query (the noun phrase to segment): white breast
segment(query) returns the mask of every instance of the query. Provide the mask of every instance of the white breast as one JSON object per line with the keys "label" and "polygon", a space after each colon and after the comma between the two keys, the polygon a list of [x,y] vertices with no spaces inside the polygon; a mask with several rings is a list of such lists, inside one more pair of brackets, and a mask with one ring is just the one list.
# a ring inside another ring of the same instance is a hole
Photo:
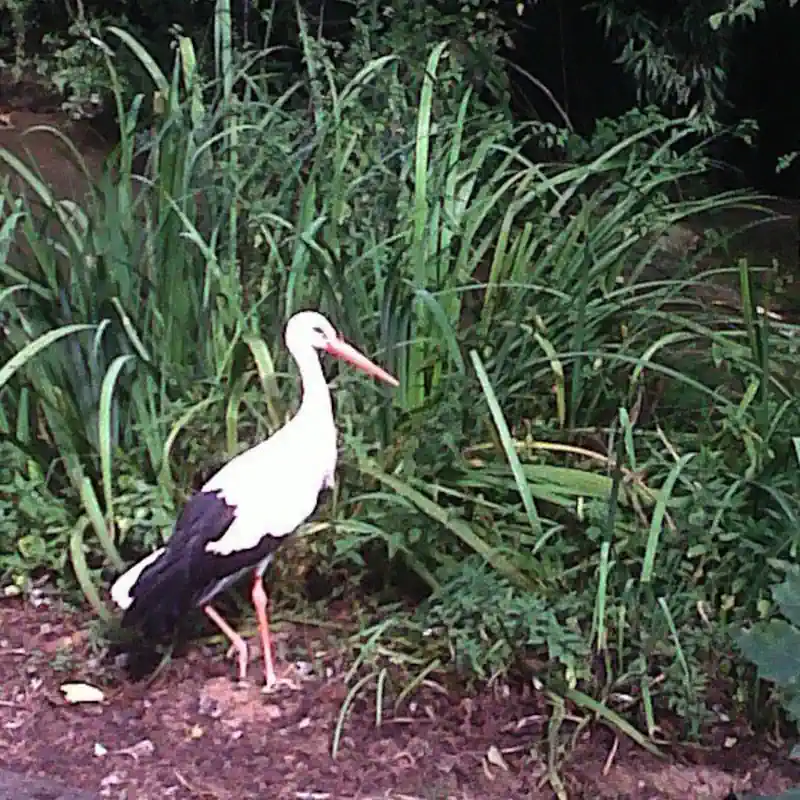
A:
{"label": "white breast", "polygon": [[206,550],[222,556],[256,547],[264,536],[281,537],[289,535],[315,511],[321,489],[333,483],[337,459],[336,433],[333,421],[298,416],[269,439],[235,458],[206,483],[202,490],[221,491],[226,502],[235,507],[235,521],[221,538],[208,544]]}

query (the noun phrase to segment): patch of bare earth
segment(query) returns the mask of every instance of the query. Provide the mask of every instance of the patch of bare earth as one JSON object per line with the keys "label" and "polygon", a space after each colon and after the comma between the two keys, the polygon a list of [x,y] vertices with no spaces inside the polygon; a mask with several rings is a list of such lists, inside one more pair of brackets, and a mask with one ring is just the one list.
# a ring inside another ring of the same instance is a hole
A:
{"label": "patch of bare earth", "polygon": [[[85,190],[88,179],[64,142],[52,132],[58,131],[69,138],[79,150],[90,175],[99,175],[102,162],[109,147],[93,130],[90,124],[73,122],[62,112],[34,112],[22,109],[9,109],[0,102],[0,147],[38,172],[57,198],[79,198]],[[11,170],[3,164],[0,168],[0,175],[13,174]],[[15,189],[23,185],[19,182],[14,182]]]}
{"label": "patch of bare earth", "polygon": [[[264,797],[290,800],[410,799],[497,800],[552,798],[543,758],[547,708],[543,698],[534,692],[482,693],[468,698],[424,687],[395,717],[388,708],[379,729],[375,727],[374,692],[355,703],[342,734],[338,759],[331,759],[331,745],[341,705],[347,691],[339,673],[329,677],[293,674],[299,689],[264,695],[255,684],[241,686],[232,681],[233,666],[210,648],[198,645],[174,660],[150,683],[133,683],[119,670],[100,666],[88,643],[87,616],[66,611],[56,602],[35,605],[15,597],[0,602],[0,767],[33,776],[55,778],[70,786],[102,797],[137,800]],[[800,782],[800,771],[775,752],[749,749],[743,742],[728,750],[714,747],[701,758],[684,754],[664,763],[600,727],[587,731],[561,771],[569,796],[634,800],[688,800],[692,798],[725,798],[730,791],[755,790],[773,794]],[[102,688],[106,699],[100,704],[67,705],[60,685],[80,680]],[[280,638],[295,651],[309,645],[315,634],[307,628],[284,628]],[[256,679],[259,664],[251,664]]]}

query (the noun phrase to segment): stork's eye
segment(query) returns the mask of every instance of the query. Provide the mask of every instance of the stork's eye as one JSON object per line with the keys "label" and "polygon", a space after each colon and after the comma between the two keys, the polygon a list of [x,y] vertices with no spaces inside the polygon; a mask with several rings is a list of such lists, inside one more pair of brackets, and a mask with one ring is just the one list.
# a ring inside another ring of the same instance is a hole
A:
{"label": "stork's eye", "polygon": [[322,338],[327,338],[327,335],[325,331],[319,326],[315,326],[311,329],[315,334],[319,334]]}

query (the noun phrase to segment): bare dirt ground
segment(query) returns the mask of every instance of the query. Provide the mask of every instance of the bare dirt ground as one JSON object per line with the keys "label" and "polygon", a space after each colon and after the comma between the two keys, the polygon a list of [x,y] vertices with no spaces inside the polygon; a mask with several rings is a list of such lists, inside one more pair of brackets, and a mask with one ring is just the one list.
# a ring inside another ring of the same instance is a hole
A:
{"label": "bare dirt ground", "polygon": [[[0,767],[29,775],[56,778],[74,788],[121,800],[259,797],[292,800],[506,800],[556,797],[547,780],[545,732],[549,715],[544,696],[531,690],[484,691],[470,696],[425,685],[394,714],[388,707],[379,729],[375,723],[375,690],[356,701],[343,729],[338,756],[332,759],[331,748],[340,709],[347,692],[333,653],[317,657],[316,674],[294,671],[298,689],[264,695],[257,686],[258,663],[251,664],[252,684],[238,685],[220,648],[197,644],[148,682],[133,683],[121,669],[101,662],[91,645],[86,614],[66,610],[57,600],[33,602],[18,597],[0,601]],[[689,800],[693,798],[726,799],[732,790],[774,794],[800,783],[800,770],[777,750],[752,740],[741,725],[733,723],[714,732],[715,746],[677,749],[663,762],[599,725],[588,726],[559,768],[568,797],[626,800]],[[280,625],[279,639],[294,651],[317,647],[324,636],[309,627]],[[68,704],[60,688],[64,683],[85,681],[104,690],[102,703]],[[575,724],[567,722],[567,738],[576,732]],[[736,743],[726,749],[721,742],[729,736]]]}
{"label": "bare dirt ground", "polygon": [[[56,129],[68,135],[81,153],[90,174],[98,174],[106,149],[102,140],[89,125],[72,123],[62,113],[50,112],[43,113],[24,110],[12,110],[0,100],[0,147],[28,164],[35,163],[45,183],[52,188],[59,197],[76,198],[86,188],[86,178],[63,142],[48,129]],[[0,164],[0,177],[10,172],[5,164]]]}

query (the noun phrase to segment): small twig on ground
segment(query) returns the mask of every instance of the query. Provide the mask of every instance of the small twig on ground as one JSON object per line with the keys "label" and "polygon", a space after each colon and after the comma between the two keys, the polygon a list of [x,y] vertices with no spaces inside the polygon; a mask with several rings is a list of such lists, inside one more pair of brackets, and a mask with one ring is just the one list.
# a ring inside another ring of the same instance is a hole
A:
{"label": "small twig on ground", "polygon": [[604,764],[602,772],[603,776],[607,776],[610,770],[616,755],[618,749],[619,743],[619,737],[615,735],[614,741],[608,756]]}

